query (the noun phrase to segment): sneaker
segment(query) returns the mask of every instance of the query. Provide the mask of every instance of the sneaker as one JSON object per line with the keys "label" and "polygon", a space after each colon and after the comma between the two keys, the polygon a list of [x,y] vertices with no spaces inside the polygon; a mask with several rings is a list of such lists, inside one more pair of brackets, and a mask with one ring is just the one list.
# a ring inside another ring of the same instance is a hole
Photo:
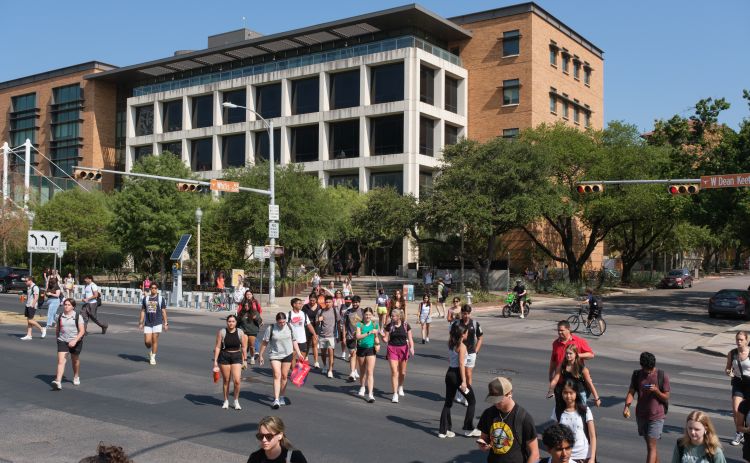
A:
{"label": "sneaker", "polygon": [[150,365],[156,365],[156,354],[151,353],[149,357],[149,361]]}
{"label": "sneaker", "polygon": [[80,385],[80,378],[77,376],[75,376],[73,380],[73,385],[78,386]]}
{"label": "sneaker", "polygon": [[397,393],[393,394],[391,402],[394,403],[398,403],[399,401],[399,397]]}
{"label": "sneaker", "polygon": [[46,336],[47,330],[46,328],[42,328],[41,331],[41,337],[43,340]]}
{"label": "sneaker", "polygon": [[255,365],[256,361],[255,363],[255,358],[254,356],[252,357],[251,358],[249,362],[250,365]]}
{"label": "sneaker", "polygon": [[333,378],[333,374],[332,370],[328,370],[327,377],[329,378]]}
{"label": "sneaker", "polygon": [[357,370],[356,369],[353,373],[353,377],[356,379],[359,379],[360,377],[360,376]]}
{"label": "sneaker", "polygon": [[370,403],[374,403],[375,399],[373,395],[371,393],[367,398],[367,402]]}
{"label": "sneaker", "polygon": [[428,343],[430,342],[429,338],[425,338],[425,342]]}
{"label": "sneaker", "polygon": [[273,409],[279,409],[281,405],[279,400],[277,398],[273,403],[271,407]]}
{"label": "sneaker", "polygon": [[744,437],[743,433],[741,433],[737,432],[735,437],[734,440],[731,441],[731,445],[733,446],[737,446],[743,443],[744,441]]}
{"label": "sneaker", "polygon": [[358,395],[359,396],[364,398],[365,396],[365,387],[363,386],[361,386],[359,390]]}
{"label": "sneaker", "polygon": [[51,383],[53,390],[57,390],[58,391],[62,389],[62,386],[60,381],[54,380]]}
{"label": "sneaker", "polygon": [[403,386],[399,386],[398,391],[398,395],[404,397],[402,396],[406,396],[405,395],[404,391]]}
{"label": "sneaker", "polygon": [[316,369],[320,369],[320,365],[319,362],[315,362],[314,367]]}
{"label": "sneaker", "polygon": [[480,437],[481,435],[481,431],[475,428],[476,429],[474,429],[470,431],[466,431],[465,434],[466,437]]}
{"label": "sneaker", "polygon": [[426,342],[424,338],[421,340],[422,345],[423,344],[427,343]]}
{"label": "sneaker", "polygon": [[450,438],[455,437],[455,433],[449,430],[445,432],[447,433],[440,433],[439,432],[438,437],[442,439],[446,438]]}
{"label": "sneaker", "polygon": [[354,374],[350,374],[347,378],[347,382],[351,382],[350,383],[355,381],[355,379],[353,375]]}
{"label": "sneaker", "polygon": [[233,403],[233,408],[236,410],[241,410],[241,407],[237,399],[235,399]]}
{"label": "sneaker", "polygon": [[521,313],[520,316],[521,319],[524,319],[525,317],[523,313]]}
{"label": "sneaker", "polygon": [[25,341],[31,340],[32,338],[32,336],[28,335],[27,336],[23,336],[25,337],[20,338],[20,340]]}
{"label": "sneaker", "polygon": [[285,396],[281,396],[279,400],[280,405],[283,406],[290,405],[291,403]]}
{"label": "sneaker", "polygon": [[229,408],[229,404],[228,400],[225,400],[222,405],[222,409],[227,409]]}
{"label": "sneaker", "polygon": [[343,360],[347,360],[347,357],[345,352],[342,352],[340,356],[341,359]]}
{"label": "sneaker", "polygon": [[108,327],[108,325],[105,326],[101,328],[102,332],[101,334],[103,335],[106,334]]}

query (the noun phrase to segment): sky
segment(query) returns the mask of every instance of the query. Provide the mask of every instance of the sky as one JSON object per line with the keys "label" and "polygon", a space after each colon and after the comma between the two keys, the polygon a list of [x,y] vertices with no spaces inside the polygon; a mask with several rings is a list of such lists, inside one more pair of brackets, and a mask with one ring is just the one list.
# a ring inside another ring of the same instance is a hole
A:
{"label": "sky", "polygon": [[[722,0],[711,2],[703,0],[537,0],[537,4],[604,51],[604,121],[620,120],[635,125],[642,131],[651,130],[655,119],[667,119],[676,114],[687,117],[694,113],[693,105],[702,98],[726,98],[732,107],[721,114],[720,121],[736,130],[743,118],[750,117],[750,108],[741,97],[743,88],[750,90],[750,0]],[[99,0],[3,0],[4,38],[0,43],[0,82],[92,60],[123,66],[169,57],[177,50],[207,48],[207,36],[246,27],[267,35],[407,4],[408,0],[383,0],[372,2],[338,0],[261,2],[253,0],[174,1],[154,0],[103,1]],[[420,0],[419,4],[440,16],[449,17],[516,4],[522,1],[486,0]]]}

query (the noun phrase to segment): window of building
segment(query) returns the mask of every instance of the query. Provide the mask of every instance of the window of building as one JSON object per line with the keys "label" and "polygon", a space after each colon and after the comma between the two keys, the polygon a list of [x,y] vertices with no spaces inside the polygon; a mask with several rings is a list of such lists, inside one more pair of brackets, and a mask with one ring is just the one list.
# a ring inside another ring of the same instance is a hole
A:
{"label": "window of building", "polygon": [[244,108],[233,108],[222,107],[223,114],[222,116],[224,125],[230,124],[246,122],[247,118],[247,111],[244,107],[247,105],[247,96],[246,89],[241,89],[232,91],[224,92],[222,96],[222,102],[229,102]]}
{"label": "window of building", "polygon": [[320,93],[318,76],[310,78],[302,79],[292,81],[292,91],[291,100],[292,114],[302,114],[315,112],[319,112],[319,97]]}
{"label": "window of building", "polygon": [[568,102],[563,100],[562,105],[563,111],[563,115],[561,116],[565,119],[568,119],[569,117],[569,109]]}
{"label": "window of building", "polygon": [[374,104],[404,100],[404,66],[403,62],[396,63],[379,66],[371,68],[371,103]]}
{"label": "window of building", "polygon": [[460,129],[458,127],[447,124],[445,124],[444,135],[444,142],[445,146],[453,145],[458,143],[458,138]]}
{"label": "window of building", "polygon": [[360,73],[358,69],[357,70],[335,73],[330,75],[330,109],[337,109],[360,106]]}
{"label": "window of building", "polygon": [[351,174],[349,175],[333,175],[329,176],[328,185],[331,187],[343,187],[350,188],[354,190],[359,191],[359,174]]}
{"label": "window of building", "polygon": [[213,157],[212,148],[212,138],[200,139],[192,140],[191,149],[191,171],[208,171],[212,170],[212,161]]}
{"label": "window of building", "polygon": [[590,127],[591,117],[591,112],[588,105],[586,105],[586,109],[584,111],[584,124],[586,128]]}
{"label": "window of building", "polygon": [[552,94],[550,94],[549,99],[550,111],[553,115],[557,113],[557,99],[556,95]]}
{"label": "window of building", "polygon": [[179,100],[167,101],[163,103],[162,110],[163,108],[163,132],[170,132],[182,130],[182,117],[183,113],[182,108],[182,99]]}
{"label": "window of building", "polygon": [[[59,167],[52,166],[52,176],[65,176],[72,173],[72,169],[77,165],[80,153],[83,146],[83,141],[80,135],[81,119],[81,112],[83,108],[83,93],[79,84],[53,88],[53,103],[50,108],[52,115],[51,126],[52,130],[51,151],[51,158]],[[150,106],[151,111],[150,115],[151,131],[153,131],[153,106]]]}
{"label": "window of building", "polygon": [[419,153],[425,155],[430,156],[434,156],[434,132],[435,120],[425,117],[420,117],[420,126],[419,149]]}
{"label": "window of building", "polygon": [[591,72],[591,68],[584,66],[584,84],[588,86],[589,85],[590,85]]}
{"label": "window of building", "polygon": [[153,134],[153,127],[154,109],[152,104],[148,104],[150,105],[137,107],[135,109],[135,136],[141,136]]}
{"label": "window of building", "polygon": [[201,128],[213,126],[213,95],[205,95],[192,98],[192,128]]}
{"label": "window of building", "polygon": [[[255,157],[256,163],[269,160],[269,139],[267,130],[255,132]],[[280,129],[276,128],[274,131],[274,162],[278,164],[280,163],[280,150],[281,142]]]}
{"label": "window of building", "polygon": [[380,188],[394,188],[399,194],[403,194],[403,174],[400,170],[395,172],[372,172],[370,178],[371,189]]}
{"label": "window of building", "polygon": [[580,78],[580,72],[581,64],[579,60],[575,59],[574,58],[573,65],[573,75],[574,79],[579,80]]}
{"label": "window of building", "polygon": [[36,134],[37,130],[36,123],[39,111],[36,107],[36,93],[29,94],[12,97],[11,101],[12,105],[10,116],[10,142],[13,148],[25,143],[26,138],[30,140],[32,144],[36,144]]}
{"label": "window of building", "polygon": [[273,118],[281,116],[281,83],[277,83],[273,84],[256,87],[256,110],[264,119]]}
{"label": "window of building", "polygon": [[458,89],[459,83],[458,79],[456,79],[446,76],[445,79],[445,98],[444,105],[446,110],[454,113],[458,113]]}
{"label": "window of building", "polygon": [[432,105],[434,104],[434,92],[435,70],[425,66],[421,66],[420,71],[420,101]]}
{"label": "window of building", "polygon": [[153,155],[153,149],[151,144],[141,146],[133,147],[133,163],[136,163],[144,157]]}
{"label": "window of building", "polygon": [[162,153],[166,152],[171,153],[181,158],[182,152],[182,144],[181,140],[176,142],[164,143],[161,149]]}
{"label": "window of building", "polygon": [[230,135],[222,137],[222,169],[245,167],[245,134],[238,134],[236,135]]}
{"label": "window of building", "polygon": [[557,47],[553,46],[550,46],[549,51],[549,59],[550,65],[554,66],[555,68],[557,65],[557,57],[558,51]]}
{"label": "window of building", "polygon": [[371,118],[371,155],[382,155],[404,153],[403,114],[397,114],[399,115]]}
{"label": "window of building", "polygon": [[428,172],[419,172],[419,198],[423,199],[431,196],[433,189],[433,177],[432,173]]}
{"label": "window of building", "polygon": [[359,119],[329,123],[329,159],[336,159],[355,158],[359,156]]}
{"label": "window of building", "polygon": [[575,124],[579,124],[580,122],[580,117],[579,112],[580,112],[578,104],[578,100],[574,100],[575,104],[571,105],[573,106],[573,119]]}
{"label": "window of building", "polygon": [[318,161],[319,137],[319,128],[317,124],[308,126],[295,127],[291,129],[291,162],[296,163],[309,162]]}
{"label": "window of building", "polygon": [[503,105],[515,105],[519,104],[520,98],[520,83],[518,79],[514,79],[512,80],[507,80],[503,81]]}
{"label": "window of building", "polygon": [[520,35],[519,30],[514,30],[512,31],[508,31],[503,33],[502,45],[503,47],[503,57],[506,57],[519,55],[520,51]]}
{"label": "window of building", "polygon": [[512,128],[508,129],[503,129],[502,136],[503,138],[508,139],[517,138],[519,134],[519,128]]}
{"label": "window of building", "polygon": [[562,54],[562,72],[567,74],[568,72],[569,74],[569,68],[570,56],[568,53],[564,52]]}

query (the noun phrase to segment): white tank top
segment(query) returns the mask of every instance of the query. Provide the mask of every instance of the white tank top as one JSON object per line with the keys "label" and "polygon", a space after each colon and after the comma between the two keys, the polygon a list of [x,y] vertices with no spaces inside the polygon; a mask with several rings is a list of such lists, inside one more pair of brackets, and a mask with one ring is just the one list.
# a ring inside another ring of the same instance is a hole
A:
{"label": "white tank top", "polygon": [[449,352],[449,367],[452,368],[458,368],[459,366],[459,362],[460,358],[459,353],[454,350],[455,349],[450,349]]}
{"label": "white tank top", "polygon": [[750,354],[745,360],[739,360],[739,351],[733,355],[732,366],[732,370],[735,377],[750,376]]}

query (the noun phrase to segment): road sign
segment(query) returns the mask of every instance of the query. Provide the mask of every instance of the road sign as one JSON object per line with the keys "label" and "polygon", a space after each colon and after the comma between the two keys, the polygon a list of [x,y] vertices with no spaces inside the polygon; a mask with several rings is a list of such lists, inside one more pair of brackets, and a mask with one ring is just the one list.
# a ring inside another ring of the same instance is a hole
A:
{"label": "road sign", "polygon": [[64,252],[65,251],[61,250],[57,252],[57,256],[60,258],[62,258],[64,256]]}
{"label": "road sign", "polygon": [[264,258],[264,246],[254,246],[253,249],[253,256],[254,258],[259,260]]}
{"label": "road sign", "polygon": [[268,206],[269,214],[269,220],[272,221],[278,221],[280,220],[279,215],[279,205],[270,205]]}
{"label": "road sign", "polygon": [[218,179],[210,179],[210,191],[216,191],[236,193],[239,192],[239,187],[240,187],[238,182],[222,180]]}
{"label": "road sign", "polygon": [[701,176],[701,189],[727,188],[746,187],[750,187],[750,173],[743,173],[739,174],[718,175],[706,176]]}
{"label": "road sign", "polygon": [[271,221],[273,222],[269,222],[269,238],[276,239],[280,238],[279,237],[279,224],[280,223],[276,222]]}
{"label": "road sign", "polygon": [[57,253],[60,249],[60,232],[51,231],[28,230],[27,248],[27,252],[34,253]]}
{"label": "road sign", "polygon": [[60,243],[60,247],[59,248],[61,252],[67,251],[67,244],[69,244],[65,241],[61,241]]}
{"label": "road sign", "polygon": [[187,246],[192,236],[191,234],[183,234],[180,239],[171,256],[170,255],[170,260],[175,261],[181,261],[183,253]]}

